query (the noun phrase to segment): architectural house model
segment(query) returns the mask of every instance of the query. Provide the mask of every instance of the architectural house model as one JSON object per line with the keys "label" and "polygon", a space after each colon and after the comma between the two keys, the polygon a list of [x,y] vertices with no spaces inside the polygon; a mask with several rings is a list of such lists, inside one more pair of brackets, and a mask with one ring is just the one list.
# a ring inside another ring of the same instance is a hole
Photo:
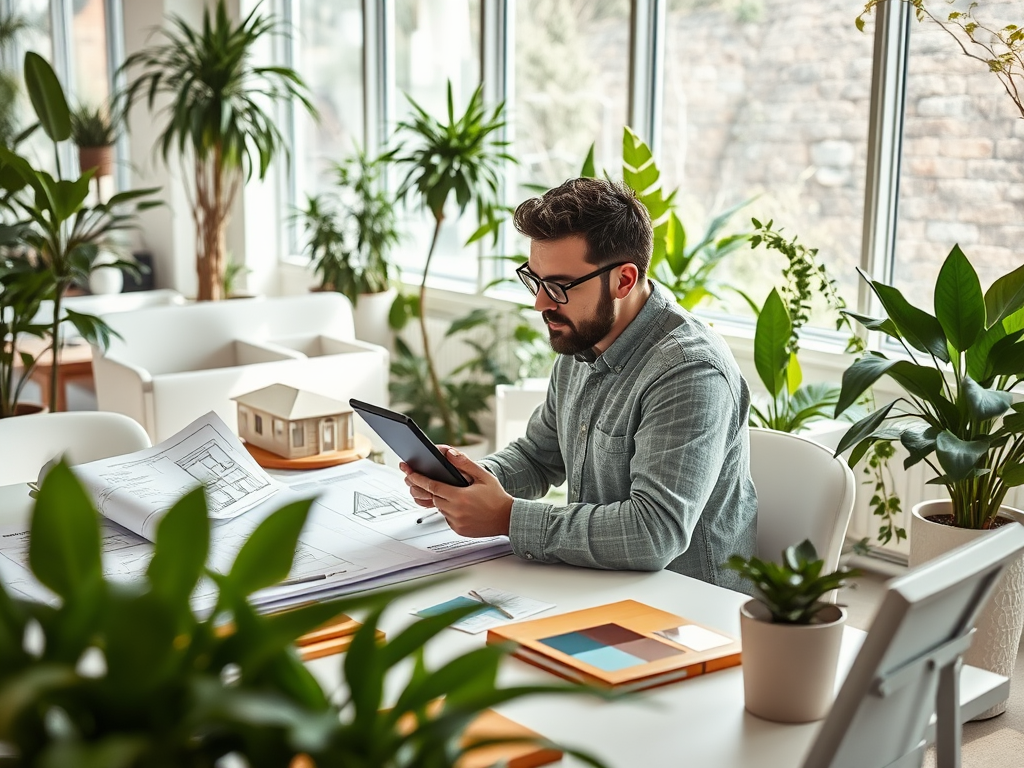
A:
{"label": "architectural house model", "polygon": [[288,459],[297,459],[335,451],[351,450],[354,446],[353,413],[346,404],[328,397],[282,384],[275,384],[232,398],[237,404],[237,418],[239,436],[247,442]]}

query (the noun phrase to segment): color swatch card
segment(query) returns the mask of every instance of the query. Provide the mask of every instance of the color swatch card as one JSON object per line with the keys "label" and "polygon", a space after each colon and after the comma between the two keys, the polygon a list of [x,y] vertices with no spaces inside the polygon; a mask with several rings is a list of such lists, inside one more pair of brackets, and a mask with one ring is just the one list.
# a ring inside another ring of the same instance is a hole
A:
{"label": "color swatch card", "polygon": [[641,690],[740,664],[740,644],[735,638],[670,613],[659,610],[635,601],[622,601],[617,603],[540,619],[492,628],[488,634],[488,643],[513,642],[516,646],[514,656],[567,679],[618,690]]}
{"label": "color swatch card", "polygon": [[441,603],[414,611],[413,614],[422,617],[433,616],[458,607],[476,605],[479,609],[452,625],[453,628],[473,635],[488,629],[532,616],[555,607],[554,604],[546,603],[492,588],[481,588]]}

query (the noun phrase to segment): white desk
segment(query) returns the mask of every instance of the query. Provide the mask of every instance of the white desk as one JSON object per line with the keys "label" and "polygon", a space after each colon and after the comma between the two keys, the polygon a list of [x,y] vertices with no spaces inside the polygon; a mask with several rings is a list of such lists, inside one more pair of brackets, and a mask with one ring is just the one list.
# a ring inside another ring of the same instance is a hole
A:
{"label": "white desk", "polygon": [[[743,707],[742,668],[731,668],[634,695],[630,700],[612,703],[564,696],[526,699],[500,708],[505,714],[556,741],[586,749],[616,768],[693,766],[697,768],[798,768],[821,724],[787,725],[772,723],[747,714]],[[651,573],[601,571],[527,563],[511,556],[454,571],[447,582],[434,585],[395,602],[385,615],[382,627],[390,637],[413,620],[410,610],[434,604],[471,588],[494,587],[557,604],[547,615],[632,598],[733,634],[739,635],[738,607],[748,598],[742,595],[666,571]],[[964,667],[961,679],[961,707],[965,721],[1008,696],[1008,679],[973,667]],[[448,657],[484,644],[486,634],[472,635],[446,629],[428,650],[428,661],[433,667]],[[0,487],[0,525],[24,524],[31,502],[25,485]],[[516,659],[508,659],[501,674],[502,685],[561,682],[559,679]],[[341,658],[333,655],[308,664],[330,692],[339,689]],[[866,633],[847,627],[841,654],[840,677],[845,675]],[[583,764],[566,756],[565,768]]]}
{"label": "white desk", "polygon": [[[505,714],[559,743],[587,749],[614,768],[677,768],[681,765],[712,768],[798,768],[821,724],[785,725],[762,720],[744,711],[742,670],[739,666],[637,694],[631,700],[611,703],[579,697],[537,697],[499,708]],[[546,616],[624,599],[635,599],[739,636],[739,607],[748,597],[667,571],[652,573],[597,571],[572,567],[531,564],[511,556],[453,571],[453,579],[396,601],[385,615],[382,626],[390,638],[413,619],[409,610],[431,605],[471,588],[493,587],[557,604]],[[1007,678],[967,666],[962,673],[961,702],[965,720],[1009,695]],[[484,644],[486,633],[472,635],[445,629],[427,655],[434,666],[449,656]],[[514,658],[507,660],[500,679],[503,685],[562,682],[558,678]],[[329,691],[339,687],[340,658],[328,657],[308,664]],[[841,652],[840,675],[846,674],[866,634],[847,627]],[[581,762],[566,756],[564,766],[581,766]]]}

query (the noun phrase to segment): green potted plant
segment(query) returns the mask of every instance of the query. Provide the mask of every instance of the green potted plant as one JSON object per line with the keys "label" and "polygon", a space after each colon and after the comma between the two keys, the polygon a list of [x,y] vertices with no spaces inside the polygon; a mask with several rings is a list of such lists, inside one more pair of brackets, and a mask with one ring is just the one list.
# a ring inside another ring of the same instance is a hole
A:
{"label": "green potted plant", "polygon": [[71,138],[78,149],[80,169],[82,173],[93,170],[93,178],[111,175],[113,171],[114,153],[114,144],[117,140],[119,121],[114,113],[98,107],[81,105],[71,112]]}
{"label": "green potted plant", "polygon": [[355,153],[333,167],[334,185],[332,192],[307,197],[306,206],[295,214],[306,234],[305,251],[320,282],[317,290],[338,291],[352,302],[357,338],[390,347],[389,314],[397,293],[393,280],[395,269],[390,253],[400,240],[394,197],[381,188],[381,175],[386,165],[382,158],[369,158],[363,150],[357,149]]}
{"label": "green potted plant", "polygon": [[[143,580],[126,583],[106,579],[102,569],[99,515],[67,465],[61,462],[43,479],[32,517],[27,559],[35,577],[59,597],[51,605],[19,599],[0,586],[0,741],[14,750],[14,765],[101,765],[110,767],[211,766],[230,753],[252,765],[288,765],[301,756],[319,766],[450,766],[477,747],[459,743],[467,724],[488,707],[534,694],[581,692],[577,685],[498,687],[498,667],[507,650],[484,646],[430,668],[423,648],[449,625],[475,609],[465,606],[417,621],[382,644],[375,637],[378,622],[390,600],[410,591],[409,587],[373,592],[271,615],[258,615],[248,597],[288,576],[311,501],[293,502],[269,514],[243,543],[226,573],[209,570],[210,526],[203,490],[194,490],[175,503],[158,527],[152,559]],[[356,609],[367,613],[341,665],[348,698],[337,702],[302,664],[294,646],[296,638],[338,615]],[[216,606],[207,615],[196,615],[189,598],[203,577],[216,584]],[[384,710],[386,686],[398,667],[407,670],[393,706]],[[445,700],[434,710],[427,708],[441,696]],[[576,752],[590,766],[600,762]]]}
{"label": "green potted plant", "polygon": [[[725,257],[739,248],[750,238],[749,233],[721,234],[729,219],[740,209],[750,204],[751,200],[744,201],[715,216],[709,223],[699,240],[690,239],[680,217],[675,199],[678,189],[666,194],[660,180],[660,171],[649,147],[631,128],[625,125],[623,133],[622,172],[624,182],[632,188],[648,211],[654,226],[653,252],[648,274],[671,292],[681,306],[690,311],[709,298],[717,298],[719,287],[712,274]],[[580,175],[592,178],[598,176],[594,164],[594,146],[592,144]]]}
{"label": "green potted plant", "polygon": [[[90,170],[76,179],[65,179],[60,168],[58,144],[71,138],[71,117],[63,90],[50,65],[35,52],[27,52],[24,67],[26,88],[40,125],[53,144],[56,176],[45,170],[34,167],[30,161],[10,149],[0,146],[0,187],[7,205],[21,219],[17,224],[4,230],[7,242],[0,244],[25,249],[28,259],[50,280],[47,296],[52,302],[52,317],[48,331],[52,350],[58,355],[61,348],[61,326],[64,321],[69,321],[86,341],[104,347],[110,330],[100,318],[62,308],[64,293],[72,284],[85,282],[93,270],[110,265],[98,261],[101,247],[108,245],[113,234],[134,227],[136,212],[160,204],[152,198],[157,189],[132,190],[115,194],[107,201],[90,206],[85,203],[93,174]],[[57,365],[52,370],[49,402],[57,403]],[[136,270],[134,263],[117,261],[114,266]]]}
{"label": "green potted plant", "polygon": [[[899,355],[870,352],[846,369],[836,413],[840,414],[885,375],[904,393],[853,425],[839,444],[838,453],[851,448],[850,465],[856,465],[875,442],[899,442],[908,453],[906,468],[924,461],[936,476],[928,482],[945,486],[950,499],[920,503],[911,510],[910,565],[919,564],[1008,521],[1024,522],[1024,514],[1003,505],[1008,490],[1024,484],[1024,404],[1015,401],[1011,392],[1024,378],[1024,266],[996,279],[984,294],[976,271],[958,246],[953,247],[940,269],[933,292],[934,315],[909,303],[898,289],[863,276],[887,315],[878,319],[847,313],[865,328],[882,334],[903,349]],[[1008,675],[1012,670],[1024,618],[1019,606],[1024,595],[1024,563],[1010,567],[998,589],[1009,592],[992,599],[978,623],[978,634],[964,661]]]}
{"label": "green potted plant", "polygon": [[269,105],[292,98],[315,115],[305,84],[294,70],[280,66],[255,66],[252,61],[256,48],[265,42],[266,36],[284,32],[276,18],[259,14],[256,8],[236,25],[230,20],[224,0],[219,0],[214,13],[204,7],[202,28],[196,30],[180,16],[171,17],[172,30],[160,30],[167,42],[128,56],[121,70],[134,74],[125,94],[126,110],[144,96],[151,112],[159,95],[171,99],[161,111],[167,118],[157,142],[164,162],[170,164],[173,153],[178,153],[186,166],[194,169],[190,202],[197,233],[198,301],[223,299],[223,278],[227,263],[226,230],[232,206],[241,185],[255,173],[264,180],[272,160],[288,150]]}
{"label": "green potted plant", "polygon": [[[21,402],[22,393],[36,364],[36,357],[15,347],[15,339],[30,337],[44,338],[48,329],[47,325],[38,323],[36,318],[44,300],[49,294],[50,284],[48,275],[35,269],[26,259],[15,256],[0,256],[0,418],[42,411],[43,405]],[[4,227],[0,225],[0,244],[4,239]]]}
{"label": "green potted plant", "polygon": [[751,582],[754,598],[741,607],[741,629],[745,706],[752,714],[778,722],[807,722],[823,718],[831,707],[840,646],[847,614],[845,608],[827,601],[829,593],[847,585],[849,579],[861,575],[858,571],[841,567],[833,573],[822,573],[824,563],[809,540],[784,549],[780,563],[762,561],[758,557],[745,558],[734,554],[725,565]]}
{"label": "green potted plant", "polygon": [[[423,371],[434,399],[430,415],[443,442],[452,445],[462,445],[465,436],[453,403],[449,400],[437,368],[429,336],[426,309],[426,291],[431,263],[447,213],[446,209],[453,194],[460,216],[472,202],[475,206],[480,226],[466,245],[491,232],[497,235],[497,226],[504,208],[499,203],[502,164],[516,162],[505,150],[508,143],[502,139],[504,102],[489,112],[484,107],[482,86],[477,88],[462,115],[456,118],[451,83],[448,82],[447,121],[443,122],[432,116],[407,95],[413,110],[412,117],[399,123],[396,132],[400,142],[396,148],[384,156],[387,162],[394,162],[405,174],[396,195],[399,200],[414,194],[420,207],[429,211],[434,221],[433,233],[424,264],[417,302],[411,307],[419,321],[423,353]],[[399,301],[394,315],[401,314],[403,302]],[[431,424],[420,423],[426,429]]]}

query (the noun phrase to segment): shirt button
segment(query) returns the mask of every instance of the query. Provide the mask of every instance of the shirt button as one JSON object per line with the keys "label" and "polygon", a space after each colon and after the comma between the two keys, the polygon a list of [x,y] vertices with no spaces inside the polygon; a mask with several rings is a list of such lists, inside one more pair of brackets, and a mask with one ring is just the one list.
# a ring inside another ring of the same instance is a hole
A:
{"label": "shirt button", "polygon": [[528,560],[532,560],[534,559],[534,555],[529,552],[524,553],[524,558]]}
{"label": "shirt button", "polygon": [[581,432],[584,432],[584,434],[587,430],[587,424],[585,423],[584,422],[581,426]]}

